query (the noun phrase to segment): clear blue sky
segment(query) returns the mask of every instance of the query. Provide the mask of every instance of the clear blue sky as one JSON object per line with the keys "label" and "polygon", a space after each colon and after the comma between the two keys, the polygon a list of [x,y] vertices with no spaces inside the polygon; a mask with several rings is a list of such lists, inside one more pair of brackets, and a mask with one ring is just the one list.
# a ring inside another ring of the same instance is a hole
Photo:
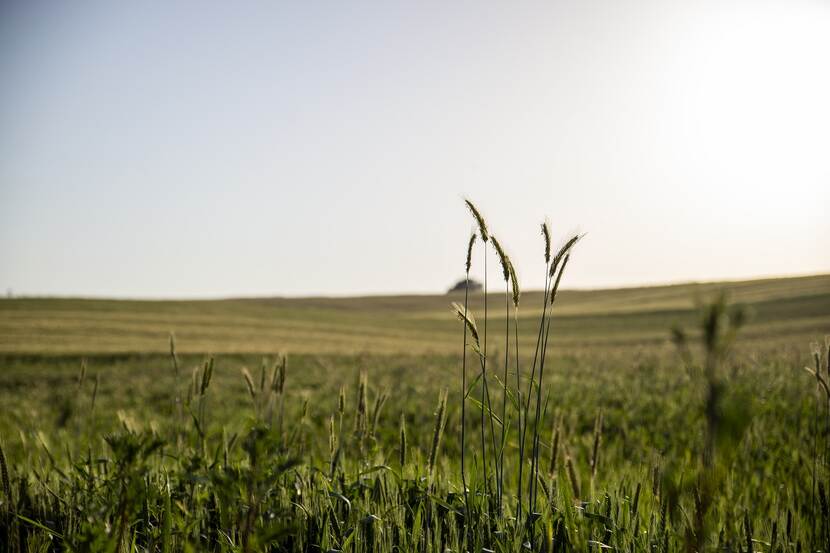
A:
{"label": "clear blue sky", "polygon": [[575,229],[589,233],[572,260],[566,286],[586,287],[830,272],[830,3],[825,1],[578,1],[527,2],[4,2],[0,8],[0,287],[22,294],[146,297],[343,294],[441,291],[463,274],[464,248],[471,223],[460,198],[475,200],[514,259],[525,288],[543,284],[539,222],[548,215],[558,241]]}

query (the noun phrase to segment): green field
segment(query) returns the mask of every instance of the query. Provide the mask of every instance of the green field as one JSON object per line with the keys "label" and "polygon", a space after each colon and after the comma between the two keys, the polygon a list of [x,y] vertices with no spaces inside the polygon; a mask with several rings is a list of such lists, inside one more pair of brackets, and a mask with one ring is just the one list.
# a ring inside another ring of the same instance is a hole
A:
{"label": "green field", "polygon": [[[830,275],[806,277],[590,291],[565,290],[557,297],[551,326],[539,427],[542,482],[536,486],[538,516],[517,513],[518,474],[520,442],[516,416],[505,420],[503,506],[496,505],[493,476],[482,478],[478,361],[467,355],[471,391],[467,402],[467,461],[470,496],[465,502],[460,476],[460,429],[462,324],[448,307],[464,295],[180,301],[141,301],[29,298],[0,300],[0,441],[8,466],[0,520],[0,550],[209,551],[518,551],[526,541],[533,550],[695,551],[702,527],[707,550],[830,551],[828,442],[829,409],[805,365],[812,366],[811,341],[822,344],[830,329]],[[705,380],[699,371],[704,349],[693,345],[694,362],[687,366],[670,340],[672,326],[687,328],[694,343],[700,334],[698,303],[706,303],[721,289],[750,314],[731,353],[720,362],[717,464],[709,473],[700,464],[707,424]],[[497,418],[502,405],[505,295],[488,295],[488,380]],[[542,292],[525,292],[518,308],[520,381],[525,387],[532,362],[542,305]],[[430,471],[437,406],[441,391],[447,390],[446,426]],[[483,295],[477,293],[469,302],[483,335]],[[286,354],[285,389],[279,394],[271,380]],[[510,339],[508,383],[515,388],[515,343]],[[697,524],[696,506],[711,491],[704,525]],[[406,458],[401,458],[400,418],[407,426]],[[168,340],[174,333],[179,370],[174,370]],[[205,367],[212,355],[212,378],[202,391]]]}

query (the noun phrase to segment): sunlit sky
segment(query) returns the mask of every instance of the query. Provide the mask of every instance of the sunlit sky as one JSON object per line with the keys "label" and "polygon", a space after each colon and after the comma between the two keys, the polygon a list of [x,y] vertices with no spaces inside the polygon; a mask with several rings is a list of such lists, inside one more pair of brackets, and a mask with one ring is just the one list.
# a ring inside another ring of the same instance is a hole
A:
{"label": "sunlit sky", "polygon": [[563,286],[583,288],[830,272],[830,1],[787,1],[576,1],[530,2],[4,2],[0,8],[0,287],[15,294],[138,297],[196,297],[441,292],[462,276],[466,243],[472,223],[461,198],[475,200],[515,262],[524,288],[542,287],[543,265],[539,223],[548,216],[557,243],[574,230],[588,233],[572,258]]}

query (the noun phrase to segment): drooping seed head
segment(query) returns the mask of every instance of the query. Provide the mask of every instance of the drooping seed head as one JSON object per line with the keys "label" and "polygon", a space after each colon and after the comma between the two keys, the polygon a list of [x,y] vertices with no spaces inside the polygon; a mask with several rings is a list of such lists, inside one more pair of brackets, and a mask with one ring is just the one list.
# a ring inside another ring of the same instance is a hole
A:
{"label": "drooping seed head", "polygon": [[512,261],[509,266],[511,283],[512,288],[512,292],[514,307],[518,308],[520,295],[520,290],[517,276],[514,265],[513,266]]}
{"label": "drooping seed head", "polygon": [[458,318],[465,323],[466,326],[476,344],[479,344],[479,337],[476,324],[472,314],[467,311],[464,306],[454,301],[451,305],[453,310]]}
{"label": "drooping seed head", "polygon": [[568,240],[559,250],[554,257],[550,270],[549,276],[552,278],[556,273],[559,264],[565,256],[569,253],[572,248],[584,235],[579,235],[577,234]]}
{"label": "drooping seed head", "polygon": [[472,232],[469,241],[467,250],[466,261],[466,271],[468,275],[471,267],[471,259],[473,246],[477,236],[475,232]]}
{"label": "drooping seed head", "polygon": [[486,243],[489,239],[489,234],[487,228],[486,223],[482,215],[474,205],[469,199],[465,199],[465,203],[475,219],[478,226],[482,241]]}
{"label": "drooping seed head", "polygon": [[541,225],[541,231],[544,238],[545,246],[545,260],[546,264],[550,263],[551,247],[551,239],[549,227],[547,221],[544,221]]}
{"label": "drooping seed head", "polygon": [[251,398],[256,398],[256,392],[253,380],[250,373],[246,366],[241,369],[242,374],[247,386],[248,391]]}
{"label": "drooping seed head", "polygon": [[507,282],[510,278],[510,267],[511,263],[508,255],[504,251],[501,245],[498,240],[495,236],[491,236],[492,243],[498,255],[502,269],[504,281]]}
{"label": "drooping seed head", "polygon": [[550,304],[553,305],[557,294],[561,278],[569,259],[570,255],[568,252],[565,256],[560,269],[556,276],[556,279],[551,291],[550,300]]}

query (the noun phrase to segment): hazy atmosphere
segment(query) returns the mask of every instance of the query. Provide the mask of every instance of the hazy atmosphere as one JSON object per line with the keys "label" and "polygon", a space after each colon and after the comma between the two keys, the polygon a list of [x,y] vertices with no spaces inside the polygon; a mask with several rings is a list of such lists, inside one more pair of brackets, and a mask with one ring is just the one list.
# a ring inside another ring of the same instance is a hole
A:
{"label": "hazy atmosphere", "polygon": [[830,70],[830,5],[826,2],[608,2],[581,2],[369,4],[246,3],[3,2],[0,19],[0,288],[22,294],[140,297],[194,297],[439,292],[463,275],[464,236],[471,228],[461,197],[471,196],[510,249],[524,288],[543,287],[538,224],[548,215],[556,243],[571,231],[587,231],[565,283],[571,288],[830,272]]}

